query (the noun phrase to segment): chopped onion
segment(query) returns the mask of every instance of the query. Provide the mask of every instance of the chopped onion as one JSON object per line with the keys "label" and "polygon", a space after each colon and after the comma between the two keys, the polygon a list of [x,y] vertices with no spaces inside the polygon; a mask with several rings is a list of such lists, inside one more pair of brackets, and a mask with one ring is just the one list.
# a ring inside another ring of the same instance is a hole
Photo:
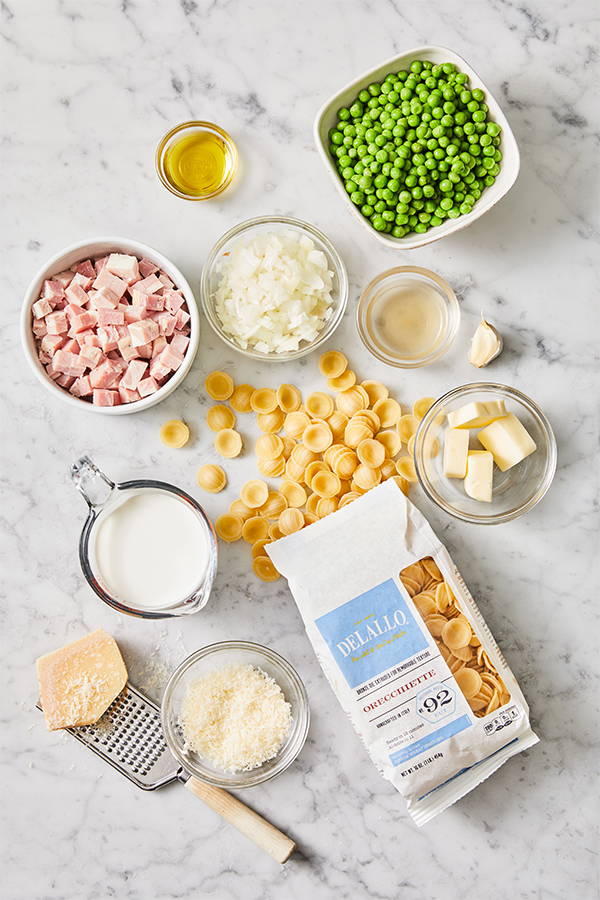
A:
{"label": "chopped onion", "polygon": [[220,280],[213,297],[217,316],[225,333],[242,349],[250,349],[265,353],[283,353],[299,349],[301,343],[314,341],[333,312],[332,284],[333,274],[328,268],[327,258],[309,237],[291,231],[263,233],[246,243],[240,241],[222,258],[219,270]]}

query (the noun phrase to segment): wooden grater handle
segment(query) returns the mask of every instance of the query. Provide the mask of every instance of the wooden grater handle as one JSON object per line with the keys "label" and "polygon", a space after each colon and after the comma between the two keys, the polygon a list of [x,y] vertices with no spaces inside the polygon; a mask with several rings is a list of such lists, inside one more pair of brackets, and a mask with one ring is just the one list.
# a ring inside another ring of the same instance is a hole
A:
{"label": "wooden grater handle", "polygon": [[222,789],[208,784],[192,776],[185,783],[186,788],[224,819],[232,825],[278,862],[283,864],[287,861],[295,849],[297,844],[258,814],[229,793]]}

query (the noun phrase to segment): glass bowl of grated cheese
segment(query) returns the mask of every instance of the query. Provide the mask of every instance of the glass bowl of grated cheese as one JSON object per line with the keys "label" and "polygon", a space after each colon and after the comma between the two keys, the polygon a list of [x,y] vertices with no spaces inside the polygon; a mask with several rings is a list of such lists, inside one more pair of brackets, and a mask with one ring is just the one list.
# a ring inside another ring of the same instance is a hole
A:
{"label": "glass bowl of grated cheese", "polygon": [[225,233],[212,249],[203,268],[201,284],[201,302],[204,313],[214,331],[229,347],[253,359],[288,362],[310,353],[330,337],[342,319],[348,299],[348,280],[345,265],[326,235],[310,224],[291,217],[265,216],[244,221]]}
{"label": "glass bowl of grated cheese", "polygon": [[310,718],[307,694],[303,682],[291,664],[274,651],[262,645],[244,641],[226,641],[207,646],[192,654],[180,664],[168,682],[162,702],[162,723],[167,744],[171,752],[187,772],[210,784],[227,789],[238,789],[257,785],[283,772],[298,756],[306,739]]}

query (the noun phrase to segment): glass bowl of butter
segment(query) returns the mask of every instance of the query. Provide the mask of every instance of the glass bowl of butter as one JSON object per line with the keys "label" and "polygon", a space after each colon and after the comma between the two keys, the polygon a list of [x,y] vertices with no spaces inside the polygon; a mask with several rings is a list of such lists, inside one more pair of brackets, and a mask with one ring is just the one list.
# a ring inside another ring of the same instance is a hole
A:
{"label": "glass bowl of butter", "polygon": [[446,393],[433,404],[421,421],[415,438],[414,451],[417,476],[427,495],[446,512],[464,521],[480,524],[496,524],[512,520],[535,506],[548,491],[556,471],[557,459],[556,440],[547,418],[535,402],[516,389],[505,385],[481,382],[462,385]]}

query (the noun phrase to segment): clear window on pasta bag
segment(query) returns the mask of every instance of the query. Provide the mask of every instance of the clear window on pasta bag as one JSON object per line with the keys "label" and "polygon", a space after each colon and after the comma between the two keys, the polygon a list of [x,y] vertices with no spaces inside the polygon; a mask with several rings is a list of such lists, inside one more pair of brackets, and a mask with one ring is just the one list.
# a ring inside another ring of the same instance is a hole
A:
{"label": "clear window on pasta bag", "polygon": [[400,571],[400,580],[406,589],[460,689],[476,717],[480,718],[488,715],[509,702],[511,698],[510,694],[449,586],[432,557],[424,557]]}

